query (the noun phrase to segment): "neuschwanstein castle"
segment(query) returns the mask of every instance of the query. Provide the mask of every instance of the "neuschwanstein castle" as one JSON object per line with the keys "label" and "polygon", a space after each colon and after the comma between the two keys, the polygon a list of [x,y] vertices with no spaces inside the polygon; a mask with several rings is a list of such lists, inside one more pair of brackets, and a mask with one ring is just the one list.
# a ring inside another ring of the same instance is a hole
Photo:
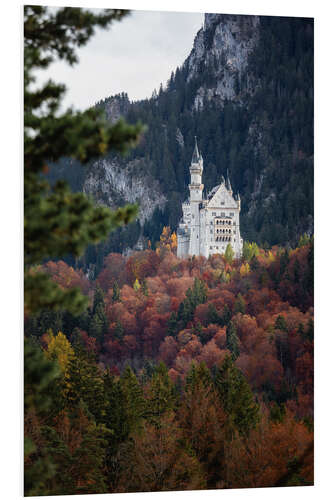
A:
{"label": "neuschwanstein castle", "polygon": [[196,255],[208,256],[216,253],[224,254],[229,242],[232,247],[236,257],[240,257],[242,253],[243,241],[240,235],[239,217],[241,202],[238,193],[234,198],[228,174],[226,182],[223,177],[220,185],[214,187],[206,198],[202,198],[204,185],[202,183],[203,161],[202,157],[198,150],[196,139],[190,169],[191,180],[189,186],[190,198],[182,204],[183,214],[177,232],[177,256],[181,258]]}

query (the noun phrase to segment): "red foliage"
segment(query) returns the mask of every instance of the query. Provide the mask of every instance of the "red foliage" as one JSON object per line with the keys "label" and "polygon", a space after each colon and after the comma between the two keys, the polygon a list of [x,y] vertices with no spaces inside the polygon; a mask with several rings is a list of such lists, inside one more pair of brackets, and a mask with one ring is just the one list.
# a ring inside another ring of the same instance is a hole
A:
{"label": "red foliage", "polygon": [[125,283],[126,278],[126,274],[125,267],[126,261],[124,257],[120,254],[114,253],[110,253],[104,260],[104,265],[103,269],[98,276],[96,280],[103,290],[106,292],[111,289],[112,289],[114,282],[117,282],[120,287]]}
{"label": "red foliage", "polygon": [[66,289],[77,287],[85,294],[89,294],[88,293],[91,287],[90,282],[81,270],[74,270],[73,267],[67,265],[64,261],[60,261],[56,262],[48,261],[44,266],[45,271],[50,274],[52,278],[61,288]]}

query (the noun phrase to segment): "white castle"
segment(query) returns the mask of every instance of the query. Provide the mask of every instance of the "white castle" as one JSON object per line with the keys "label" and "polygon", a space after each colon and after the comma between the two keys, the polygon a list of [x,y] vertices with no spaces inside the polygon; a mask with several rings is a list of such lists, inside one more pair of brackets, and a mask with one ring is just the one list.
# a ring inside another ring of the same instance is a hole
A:
{"label": "white castle", "polygon": [[239,194],[234,198],[228,174],[226,182],[223,177],[220,185],[214,187],[204,200],[203,191],[204,186],[202,183],[203,161],[202,157],[198,150],[197,142],[195,137],[195,145],[190,168],[191,180],[189,186],[190,198],[182,204],[183,215],[180,221],[177,233],[177,256],[181,258],[201,255],[207,258],[213,254],[224,254],[229,243],[234,251],[235,257],[240,257],[242,253],[243,241],[240,235],[239,216],[241,205]]}

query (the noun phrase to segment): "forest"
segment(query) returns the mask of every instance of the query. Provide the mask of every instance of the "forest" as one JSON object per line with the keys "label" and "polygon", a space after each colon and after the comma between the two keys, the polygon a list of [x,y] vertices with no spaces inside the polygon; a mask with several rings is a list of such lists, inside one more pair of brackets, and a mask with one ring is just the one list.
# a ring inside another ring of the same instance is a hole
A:
{"label": "forest", "polygon": [[241,260],[233,259],[232,253],[180,260],[176,256],[176,235],[165,226],[156,249],[137,252],[128,257],[112,252],[106,257],[102,271],[93,282],[63,261],[48,261],[41,267],[64,291],[77,286],[88,299],[90,305],[82,314],[75,316],[64,310],[27,314],[25,319],[27,368],[25,375],[25,426],[32,448],[26,457],[26,495],[150,491],[300,485],[313,485],[313,240],[303,235],[294,249],[275,247],[267,251],[253,243],[245,242]]}

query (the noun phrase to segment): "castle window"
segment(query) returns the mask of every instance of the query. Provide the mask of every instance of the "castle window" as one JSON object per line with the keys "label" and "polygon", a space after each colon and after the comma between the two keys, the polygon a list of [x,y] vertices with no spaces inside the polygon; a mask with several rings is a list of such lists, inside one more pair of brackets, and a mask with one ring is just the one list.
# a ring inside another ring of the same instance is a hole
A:
{"label": "castle window", "polygon": [[214,249],[212,248],[214,247],[210,246],[210,250]]}
{"label": "castle window", "polygon": [[235,215],[233,214],[235,213],[231,212],[229,214],[231,217]]}
{"label": "castle window", "polygon": [[216,216],[216,212],[212,212],[212,216]]}

